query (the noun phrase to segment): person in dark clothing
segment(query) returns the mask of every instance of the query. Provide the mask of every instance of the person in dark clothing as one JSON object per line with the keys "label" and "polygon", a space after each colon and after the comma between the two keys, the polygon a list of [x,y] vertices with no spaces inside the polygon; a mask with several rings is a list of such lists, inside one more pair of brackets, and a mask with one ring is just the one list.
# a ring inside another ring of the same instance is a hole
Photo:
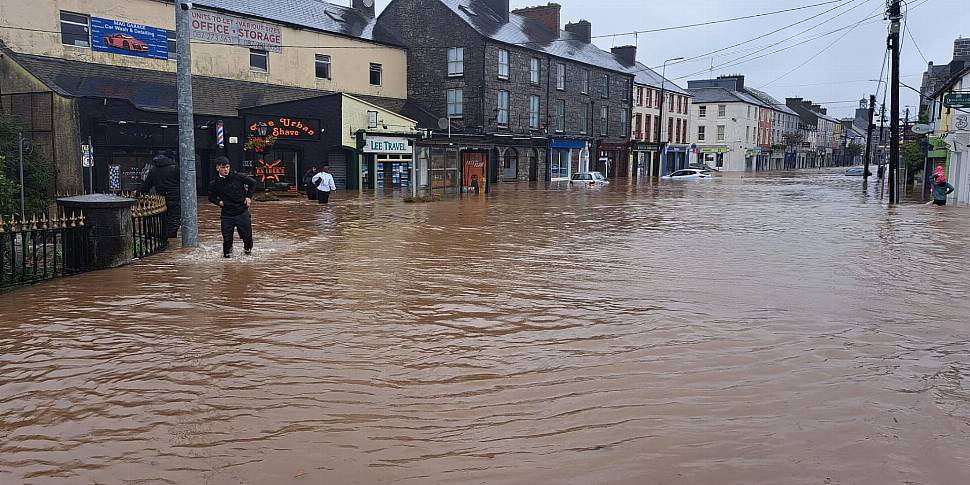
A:
{"label": "person in dark clothing", "polygon": [[231,258],[233,246],[233,234],[237,230],[244,243],[244,250],[246,255],[250,255],[253,247],[253,239],[250,209],[257,181],[248,176],[232,171],[228,158],[223,156],[215,159],[218,177],[210,183],[208,199],[212,203],[221,207],[221,229],[223,237],[223,254],[225,258]]}
{"label": "person in dark clothing", "polygon": [[168,238],[176,237],[181,224],[180,175],[180,171],[175,161],[175,153],[167,150],[165,153],[155,156],[153,160],[154,167],[149,172],[139,189],[139,193],[144,194],[154,188],[157,194],[164,196],[166,201],[165,232]]}
{"label": "person in dark clothing", "polygon": [[317,199],[317,191],[316,187],[312,182],[313,177],[318,173],[317,167],[313,166],[305,172],[302,180],[306,193],[307,198],[312,201]]}
{"label": "person in dark clothing", "polygon": [[932,188],[933,205],[944,206],[947,204],[947,196],[956,190],[952,185],[948,183],[946,177],[940,173],[934,174],[934,182]]}

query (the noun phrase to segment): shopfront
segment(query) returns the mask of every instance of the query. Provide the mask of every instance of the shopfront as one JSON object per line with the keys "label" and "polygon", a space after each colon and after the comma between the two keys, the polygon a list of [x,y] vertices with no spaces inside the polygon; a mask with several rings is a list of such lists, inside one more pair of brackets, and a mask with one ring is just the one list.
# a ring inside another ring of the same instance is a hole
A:
{"label": "shopfront", "polygon": [[600,142],[598,145],[598,154],[596,166],[596,170],[602,173],[608,178],[627,177],[629,173],[629,145],[625,143],[612,143]]}
{"label": "shopfront", "polygon": [[730,148],[723,146],[714,146],[712,147],[704,147],[700,148],[700,155],[705,166],[717,170],[723,169],[725,165],[725,159],[726,153],[730,152]]}
{"label": "shopfront", "polygon": [[669,144],[665,148],[665,167],[663,168],[664,176],[675,171],[688,168],[689,152],[689,148],[687,145]]}
{"label": "shopfront", "polygon": [[410,193],[412,186],[415,182],[414,146],[412,140],[406,137],[373,135],[361,133],[363,145],[359,176],[361,183],[362,190],[372,190],[379,193],[390,194],[401,194]]}
{"label": "shopfront", "polygon": [[633,162],[632,173],[636,178],[658,177],[660,174],[660,169],[659,144],[655,143],[637,142],[632,143]]}
{"label": "shopfront", "polygon": [[581,139],[553,138],[550,141],[550,155],[548,179],[553,181],[564,180],[569,180],[571,174],[583,171],[589,171],[590,169],[588,141]]}

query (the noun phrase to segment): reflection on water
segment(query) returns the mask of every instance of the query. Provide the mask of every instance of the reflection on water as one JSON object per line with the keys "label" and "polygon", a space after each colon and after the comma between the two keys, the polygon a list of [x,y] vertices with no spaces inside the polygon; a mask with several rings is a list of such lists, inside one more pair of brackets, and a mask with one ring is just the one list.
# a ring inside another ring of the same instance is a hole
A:
{"label": "reflection on water", "polygon": [[858,181],[830,173],[631,186],[623,181],[604,188],[501,186],[490,196],[417,205],[346,194],[329,208],[300,200],[256,205],[256,250],[252,257],[221,258],[216,213],[203,207],[203,247],[166,253],[128,267],[64,279],[3,296],[0,313],[0,484],[43,484],[530,483],[892,483],[957,484],[970,482],[970,341],[966,324],[970,224],[966,208],[906,205],[887,211],[876,195],[862,196]]}

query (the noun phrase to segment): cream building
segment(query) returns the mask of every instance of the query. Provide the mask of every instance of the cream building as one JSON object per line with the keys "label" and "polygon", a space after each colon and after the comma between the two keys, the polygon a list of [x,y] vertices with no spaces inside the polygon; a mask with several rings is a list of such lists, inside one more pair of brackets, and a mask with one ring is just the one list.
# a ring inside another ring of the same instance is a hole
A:
{"label": "cream building", "polygon": [[[210,158],[227,154],[241,170],[255,172],[261,164],[271,164],[278,155],[288,173],[270,180],[273,187],[290,190],[300,185],[300,174],[313,164],[331,163],[339,182],[351,184],[358,169],[359,147],[343,144],[343,118],[369,117],[376,110],[380,117],[397,121],[386,131],[416,137],[416,123],[407,117],[407,50],[375,32],[373,1],[355,0],[352,8],[319,1],[275,0],[246,1],[203,0],[192,3],[192,63],[200,189],[206,185]],[[54,159],[58,167],[57,190],[76,191],[87,185],[100,192],[129,189],[137,182],[138,174],[157,152],[176,148],[174,75],[176,68],[175,5],[156,0],[36,0],[0,1],[0,104],[32,125],[35,144]],[[257,135],[253,124],[261,107],[306,99],[318,99],[332,93],[347,93],[373,106],[356,113],[344,113],[344,105],[334,105],[330,111],[279,113],[277,118],[291,118],[316,128],[313,135],[281,136],[271,150],[258,153],[243,148]],[[95,148],[94,168],[85,176],[79,164],[81,148],[90,139]],[[361,129],[380,134],[383,123]]]}

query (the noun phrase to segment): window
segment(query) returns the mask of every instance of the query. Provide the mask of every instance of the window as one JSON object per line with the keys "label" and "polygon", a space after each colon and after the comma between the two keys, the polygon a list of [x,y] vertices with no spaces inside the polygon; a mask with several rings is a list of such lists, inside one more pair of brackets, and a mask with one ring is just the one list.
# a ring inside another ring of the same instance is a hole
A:
{"label": "window", "polygon": [[643,106],[643,96],[644,88],[642,87],[637,87],[634,94],[635,98],[635,104],[638,106]]}
{"label": "window", "polygon": [[176,31],[167,31],[167,41],[168,59],[173,60],[177,58],[177,48]]}
{"label": "window", "polygon": [[447,116],[450,118],[459,118],[463,117],[463,89],[447,89]]}
{"label": "window", "polygon": [[651,120],[651,115],[646,115],[644,122],[644,135],[643,139],[647,141],[652,141]]}
{"label": "window", "polygon": [[458,47],[451,48],[448,48],[447,52],[448,72],[448,76],[459,76],[463,75],[463,54],[464,48]]}
{"label": "window", "polygon": [[668,94],[667,97],[667,102],[668,106],[667,110],[672,113],[674,112],[674,95],[672,94]]}
{"label": "window", "polygon": [[608,135],[609,131],[609,106],[605,105],[601,107],[600,118],[600,135]]}
{"label": "window", "polygon": [[534,85],[539,85],[541,77],[541,66],[539,58],[530,58],[530,83]]}
{"label": "window", "polygon": [[509,51],[502,49],[498,50],[498,77],[502,79],[509,79]]}
{"label": "window", "polygon": [[750,138],[750,126],[746,126],[746,132],[745,141],[746,143],[749,142]]}
{"label": "window", "polygon": [[655,96],[655,105],[658,109],[662,107],[661,96],[661,94],[659,90],[655,91],[654,90]]}
{"label": "window", "polygon": [[608,75],[604,75],[602,79],[601,96],[604,98],[609,98],[610,92],[609,86],[610,82]]}
{"label": "window", "polygon": [[682,120],[678,119],[676,120],[675,129],[676,127],[674,140],[676,143],[680,143],[681,137],[681,121]]}
{"label": "window", "polygon": [[659,116],[654,116],[654,121],[653,125],[654,129],[654,136],[653,141],[658,142],[660,141],[661,137],[660,133],[662,125],[661,120]]}
{"label": "window", "polygon": [[540,122],[540,98],[536,95],[530,96],[529,121],[529,127],[532,129],[538,129]]}
{"label": "window", "polygon": [[726,117],[726,105],[718,105],[718,118],[722,118]]}
{"label": "window", "polygon": [[375,86],[380,86],[382,83],[382,64],[370,63],[370,85]]}
{"label": "window", "polygon": [[555,128],[557,132],[561,132],[565,131],[565,124],[566,104],[566,100],[558,100],[556,106],[556,121]]}
{"label": "window", "polygon": [[749,104],[747,107],[746,105],[747,111],[747,118],[750,119],[751,117],[751,107]]}
{"label": "window", "polygon": [[60,23],[62,44],[77,47],[82,47],[86,48],[90,47],[89,23],[89,19],[88,15],[78,14],[64,11],[60,11]]}
{"label": "window", "polygon": [[721,142],[725,141],[725,125],[717,125],[716,130],[716,141]]}
{"label": "window", "polygon": [[589,100],[584,99],[582,103],[582,107],[579,119],[579,131],[584,134],[589,133],[590,107]]}
{"label": "window", "polygon": [[499,127],[508,127],[509,111],[509,91],[502,90],[498,92],[497,109],[497,123]]}
{"label": "window", "polygon": [[683,97],[681,96],[677,96],[677,113],[683,114]]}
{"label": "window", "polygon": [[698,106],[698,117],[701,118],[706,118],[707,106]]}
{"label": "window", "polygon": [[331,57],[328,55],[317,54],[315,57],[315,66],[316,78],[321,79],[331,79]]}
{"label": "window", "polygon": [[669,143],[673,142],[674,130],[673,118],[668,118],[667,134],[666,141]]}
{"label": "window", "polygon": [[257,49],[250,49],[250,70],[257,72],[268,72],[268,51]]}
{"label": "window", "polygon": [[368,113],[368,128],[377,128],[378,124],[378,118],[379,112],[370,110],[366,113]]}
{"label": "window", "polygon": [[628,111],[625,109],[620,109],[620,131],[621,135],[625,135],[625,134],[629,133],[628,120],[627,115],[628,117]]}
{"label": "window", "polygon": [[582,87],[581,94],[589,94],[590,84],[591,72],[588,70],[584,70],[582,77]]}
{"label": "window", "polygon": [[562,63],[557,63],[557,90],[565,90],[565,72],[566,66]]}
{"label": "window", "polygon": [[697,141],[702,142],[704,142],[706,134],[705,133],[705,126],[698,126],[697,129]]}

